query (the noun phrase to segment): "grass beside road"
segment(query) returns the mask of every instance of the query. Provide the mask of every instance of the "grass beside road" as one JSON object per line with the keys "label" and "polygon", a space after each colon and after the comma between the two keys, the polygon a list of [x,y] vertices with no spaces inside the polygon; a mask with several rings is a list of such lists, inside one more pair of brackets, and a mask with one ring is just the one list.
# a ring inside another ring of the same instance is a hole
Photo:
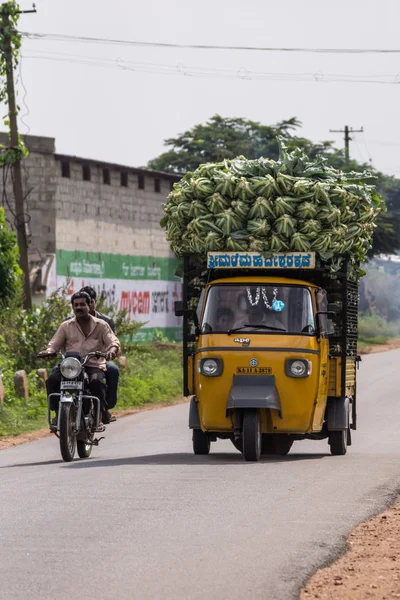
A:
{"label": "grass beside road", "polygon": [[367,346],[383,345],[387,343],[389,338],[381,336],[382,337],[376,336],[378,337],[363,338],[359,338],[358,341],[358,347],[361,348]]}
{"label": "grass beside road", "polygon": [[[131,348],[127,354],[127,371],[121,370],[117,409],[124,409],[142,406],[163,401],[173,401],[182,391],[182,365],[180,348],[169,345],[164,346],[161,344],[157,346],[136,346]],[[12,374],[5,371],[4,376],[4,383],[6,390],[6,402],[0,406],[0,437],[13,436],[34,431],[47,426],[47,403],[45,390],[38,390],[38,379],[35,373],[29,375],[30,399],[20,399],[15,396],[13,388]]]}

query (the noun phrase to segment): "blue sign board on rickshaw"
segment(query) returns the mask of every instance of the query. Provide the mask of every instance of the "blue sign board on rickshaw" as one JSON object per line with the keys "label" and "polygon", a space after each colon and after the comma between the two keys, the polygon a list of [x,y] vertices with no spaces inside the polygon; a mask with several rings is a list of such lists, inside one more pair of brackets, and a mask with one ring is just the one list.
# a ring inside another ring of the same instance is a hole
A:
{"label": "blue sign board on rickshaw", "polygon": [[255,252],[207,252],[207,268],[212,269],[221,269],[225,268],[230,269],[238,269],[242,268],[253,269],[315,269],[315,252],[302,253],[300,252],[273,253],[263,254]]}

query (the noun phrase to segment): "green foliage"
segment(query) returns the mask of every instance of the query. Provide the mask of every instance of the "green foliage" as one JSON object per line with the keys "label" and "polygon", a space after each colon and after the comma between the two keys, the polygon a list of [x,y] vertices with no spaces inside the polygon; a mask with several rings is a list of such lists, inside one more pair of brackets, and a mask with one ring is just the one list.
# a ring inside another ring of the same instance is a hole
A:
{"label": "green foliage", "polygon": [[363,338],[359,338],[358,343],[358,347],[360,348],[364,346],[376,345],[377,346],[386,344],[389,338],[380,336],[381,337]]}
{"label": "green foliage", "polygon": [[171,400],[181,393],[182,385],[182,366],[181,353],[176,350],[160,350],[151,346],[140,346],[131,349],[127,356],[128,362],[127,372],[121,374],[117,408],[126,408],[140,405],[144,403]]}
{"label": "green foliage", "polygon": [[194,170],[202,163],[221,161],[226,158],[231,159],[243,155],[250,159],[266,156],[274,159],[278,159],[278,146],[276,140],[278,135],[287,141],[291,136],[291,130],[300,126],[300,122],[294,118],[280,122],[272,126],[266,126],[259,123],[241,118],[224,118],[219,115],[215,115],[204,125],[199,124],[177,137],[165,140],[165,145],[173,147],[170,150],[148,163],[149,168],[168,172],[181,173]]}
{"label": "green foliage", "polygon": [[71,307],[66,288],[62,288],[59,293],[54,293],[39,307],[34,307],[31,312],[21,309],[16,304],[0,312],[0,339],[6,339],[9,359],[13,362],[15,369],[23,369],[28,372],[43,365],[43,361],[38,360],[36,355],[45,348],[48,342],[54,334],[63,320],[71,313]]}
{"label": "green foliage", "polygon": [[175,345],[176,343],[175,341],[171,341],[168,337],[164,335],[163,331],[159,329],[155,329],[154,331],[152,340],[153,344],[162,344]]}
{"label": "green foliage", "polygon": [[361,315],[359,319],[359,337],[363,340],[374,338],[386,338],[384,339],[399,337],[400,333],[400,322],[388,323],[385,318],[376,314],[369,315]]}
{"label": "green foliage", "polygon": [[6,221],[5,213],[4,209],[0,207],[0,305],[6,306],[17,297],[21,289],[21,278],[22,272],[18,265],[19,252],[15,234],[9,230]]}
{"label": "green foliage", "polygon": [[29,391],[29,399],[18,398],[15,394],[13,383],[13,376],[14,370],[10,368],[3,373],[3,381],[6,391],[6,398],[4,404],[0,406],[0,436],[13,435],[33,431],[45,426],[47,422],[47,399],[44,390],[38,390],[38,378],[35,372],[28,375]]}

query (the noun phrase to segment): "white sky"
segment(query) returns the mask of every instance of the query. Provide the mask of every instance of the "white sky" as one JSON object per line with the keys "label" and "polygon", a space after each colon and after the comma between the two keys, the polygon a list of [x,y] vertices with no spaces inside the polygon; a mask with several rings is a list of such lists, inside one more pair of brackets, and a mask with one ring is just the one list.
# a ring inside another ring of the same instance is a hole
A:
{"label": "white sky", "polygon": [[[139,167],[164,151],[163,141],[207,120],[216,113],[226,117],[243,117],[269,124],[295,116],[304,123],[299,134],[316,141],[332,139],[342,146],[342,134],[329,133],[329,129],[342,129],[346,123],[356,129],[364,126],[364,134],[355,134],[349,152],[359,161],[372,159],[372,164],[386,173],[400,176],[400,85],[366,83],[324,82],[329,76],[363,78],[400,82],[400,54],[372,54],[350,55],[145,48],[24,39],[21,69],[29,113],[20,124],[21,133],[29,133],[56,137],[56,151]],[[24,31],[141,41],[246,46],[334,48],[399,48],[400,0],[247,0],[57,0],[36,0],[37,14],[22,15],[19,28]],[[56,53],[111,60],[112,68],[73,63],[70,57],[61,62],[28,57]],[[236,77],[237,73],[258,72],[292,75],[307,74],[311,81],[277,81]],[[117,67],[129,63],[151,64],[156,73],[140,72]],[[217,77],[193,77],[193,68],[217,69]],[[174,73],[159,73],[160,65],[169,65]],[[21,8],[28,9],[33,5],[27,0],[20,0]],[[221,78],[221,70],[229,71],[232,78]],[[22,89],[19,98],[23,114],[27,112],[22,100]]]}

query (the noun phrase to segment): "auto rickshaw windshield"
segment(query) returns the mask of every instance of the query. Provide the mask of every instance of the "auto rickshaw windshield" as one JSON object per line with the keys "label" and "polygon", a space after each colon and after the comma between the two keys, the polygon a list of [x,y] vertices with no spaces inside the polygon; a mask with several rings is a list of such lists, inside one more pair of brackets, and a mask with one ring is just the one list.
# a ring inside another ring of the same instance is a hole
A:
{"label": "auto rickshaw windshield", "polygon": [[206,300],[205,308],[200,326],[202,333],[225,333],[239,328],[241,332],[269,333],[273,334],[278,332],[294,334],[315,335],[316,333],[314,313],[310,289],[303,286],[279,286],[260,284],[252,284],[248,286],[241,284],[216,284],[210,288]]}

